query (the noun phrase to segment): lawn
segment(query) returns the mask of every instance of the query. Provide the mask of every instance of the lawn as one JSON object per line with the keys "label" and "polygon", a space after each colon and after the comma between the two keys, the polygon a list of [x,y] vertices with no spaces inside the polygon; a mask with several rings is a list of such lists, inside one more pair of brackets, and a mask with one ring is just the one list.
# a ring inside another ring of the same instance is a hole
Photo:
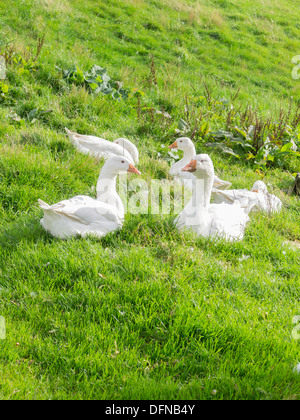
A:
{"label": "lawn", "polygon": [[[0,400],[61,399],[236,399],[300,399],[300,376],[293,370],[300,361],[300,341],[295,339],[293,318],[300,315],[299,198],[288,194],[296,172],[300,172],[299,157],[294,156],[261,165],[244,156],[237,158],[206,146],[208,133],[229,128],[230,110],[253,109],[261,119],[277,121],[283,115],[288,115],[292,96],[295,110],[300,103],[299,81],[292,78],[292,58],[300,54],[299,8],[293,0],[212,1],[174,0],[10,0],[0,0],[0,49],[11,53],[11,61],[7,66],[7,77],[0,85],[0,180],[0,314],[6,322],[6,339],[0,339]],[[63,241],[50,237],[39,224],[43,214],[36,200],[41,199],[51,204],[81,194],[95,196],[94,188],[103,163],[97,159],[79,154],[68,140],[64,128],[113,140],[125,136],[136,144],[140,152],[141,180],[167,179],[171,157],[166,148],[182,133],[182,120],[188,125],[184,135],[193,136],[198,152],[210,153],[219,177],[232,182],[234,188],[250,188],[257,179],[265,180],[270,191],[280,197],[284,205],[283,212],[275,215],[253,214],[243,242],[231,243],[197,238],[189,233],[178,233],[173,224],[176,215],[126,215],[123,229],[100,240],[92,238]],[[76,64],[79,77],[96,65],[106,68],[112,79],[122,82],[129,95],[127,99],[116,100],[109,95],[95,94],[77,80],[64,79],[61,70],[71,69]],[[299,148],[300,126],[295,113],[293,132]],[[231,123],[242,123],[238,112]]]}

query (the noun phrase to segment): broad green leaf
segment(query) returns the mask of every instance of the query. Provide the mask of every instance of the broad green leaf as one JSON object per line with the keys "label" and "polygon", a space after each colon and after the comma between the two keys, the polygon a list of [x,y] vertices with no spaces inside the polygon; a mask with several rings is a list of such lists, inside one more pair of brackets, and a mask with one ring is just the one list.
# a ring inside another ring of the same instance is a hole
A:
{"label": "broad green leaf", "polygon": [[96,90],[98,88],[98,84],[94,83],[89,83],[89,87],[93,90]]}
{"label": "broad green leaf", "polygon": [[293,143],[291,142],[289,143],[287,143],[282,146],[280,150],[282,152],[288,151],[289,150],[293,147]]}
{"label": "broad green leaf", "polygon": [[242,130],[237,127],[234,128],[236,132],[242,136],[242,138],[246,139],[247,138],[247,134],[246,132]]}
{"label": "broad green leaf", "polygon": [[4,94],[7,94],[9,90],[9,86],[5,84],[0,84],[0,87],[1,89]]}

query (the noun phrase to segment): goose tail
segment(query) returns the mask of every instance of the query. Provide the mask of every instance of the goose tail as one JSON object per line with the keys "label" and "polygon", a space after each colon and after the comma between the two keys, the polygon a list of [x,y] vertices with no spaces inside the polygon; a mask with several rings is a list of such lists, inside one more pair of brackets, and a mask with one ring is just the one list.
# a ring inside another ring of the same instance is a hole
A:
{"label": "goose tail", "polygon": [[67,128],[65,128],[65,130],[69,138],[75,147],[79,147],[79,144],[77,138],[76,139],[77,133],[71,131]]}
{"label": "goose tail", "polygon": [[215,177],[214,184],[214,188],[220,190],[225,190],[229,189],[232,185],[233,184],[227,181],[222,180],[217,177]]}
{"label": "goose tail", "polygon": [[74,135],[75,137],[76,133],[71,131],[67,128],[65,126],[65,130],[67,134],[70,139],[71,140],[73,141],[74,139]]}
{"label": "goose tail", "polygon": [[50,206],[46,203],[43,201],[39,199],[38,202],[40,206],[43,210],[51,210],[51,206]]}

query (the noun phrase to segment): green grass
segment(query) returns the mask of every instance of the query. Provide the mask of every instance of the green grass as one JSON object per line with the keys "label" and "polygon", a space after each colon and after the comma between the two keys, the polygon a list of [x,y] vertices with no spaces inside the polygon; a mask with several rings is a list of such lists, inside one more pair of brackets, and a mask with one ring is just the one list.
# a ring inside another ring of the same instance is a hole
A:
{"label": "green grass", "polygon": [[[250,188],[255,180],[263,178],[284,203],[283,213],[274,216],[254,215],[242,243],[213,242],[177,232],[173,225],[174,217],[127,215],[123,229],[99,241],[91,238],[60,241],[45,233],[40,224],[42,214],[37,204],[38,197],[51,203],[80,194],[92,195],[102,163],[76,152],[65,137],[64,127],[109,138],[127,137],[136,143],[141,153],[140,169],[144,180],[168,177],[168,162],[157,154],[161,144],[168,145],[174,141],[179,118],[186,118],[186,99],[195,115],[202,110],[211,127],[225,129],[224,115],[211,113],[205,108],[203,81],[209,86],[215,99],[230,98],[241,87],[236,106],[251,105],[274,117],[280,107],[287,109],[291,95],[299,103],[299,81],[291,79],[292,58],[300,52],[298,10],[294,1],[195,1],[165,0],[91,1],[29,0],[25,2],[0,0],[0,45],[6,40],[13,40],[17,52],[26,57],[27,46],[35,52],[38,37],[45,32],[46,38],[35,72],[23,75],[15,65],[8,68],[9,95],[0,105],[0,314],[6,319],[7,338],[0,341],[0,399],[300,399],[300,378],[292,371],[299,360],[299,342],[292,338],[293,317],[299,314],[300,251],[284,246],[285,241],[300,242],[299,199],[286,194],[300,161],[291,161],[286,169],[272,168],[263,175],[247,163],[222,156],[210,150],[218,175],[233,182],[233,188]],[[82,87],[68,84],[54,67],[70,68],[74,63],[86,72],[95,64],[106,67],[113,79],[121,80],[128,89],[138,89],[144,92],[143,102],[170,113],[171,121],[145,114],[139,119],[131,101],[117,102],[108,97],[91,95]],[[53,111],[31,123],[26,116],[36,108]],[[151,62],[154,58],[157,86],[149,82]],[[200,137],[196,139],[198,150],[206,150]],[[23,121],[15,121],[12,114],[17,114]]]}

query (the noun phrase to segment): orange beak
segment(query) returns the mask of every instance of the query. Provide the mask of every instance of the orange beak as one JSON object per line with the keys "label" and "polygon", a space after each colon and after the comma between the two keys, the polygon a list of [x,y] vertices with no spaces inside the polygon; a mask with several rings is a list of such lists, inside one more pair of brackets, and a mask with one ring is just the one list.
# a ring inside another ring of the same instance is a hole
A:
{"label": "orange beak", "polygon": [[138,171],[131,163],[129,166],[128,173],[131,173],[141,175],[140,171]]}
{"label": "orange beak", "polygon": [[171,146],[170,144],[169,149],[177,149],[178,147],[177,141],[175,141]]}
{"label": "orange beak", "polygon": [[253,190],[252,192],[258,193],[258,190]]}
{"label": "orange beak", "polygon": [[191,160],[191,161],[187,166],[182,169],[183,172],[195,172],[197,167],[197,161],[195,160]]}

